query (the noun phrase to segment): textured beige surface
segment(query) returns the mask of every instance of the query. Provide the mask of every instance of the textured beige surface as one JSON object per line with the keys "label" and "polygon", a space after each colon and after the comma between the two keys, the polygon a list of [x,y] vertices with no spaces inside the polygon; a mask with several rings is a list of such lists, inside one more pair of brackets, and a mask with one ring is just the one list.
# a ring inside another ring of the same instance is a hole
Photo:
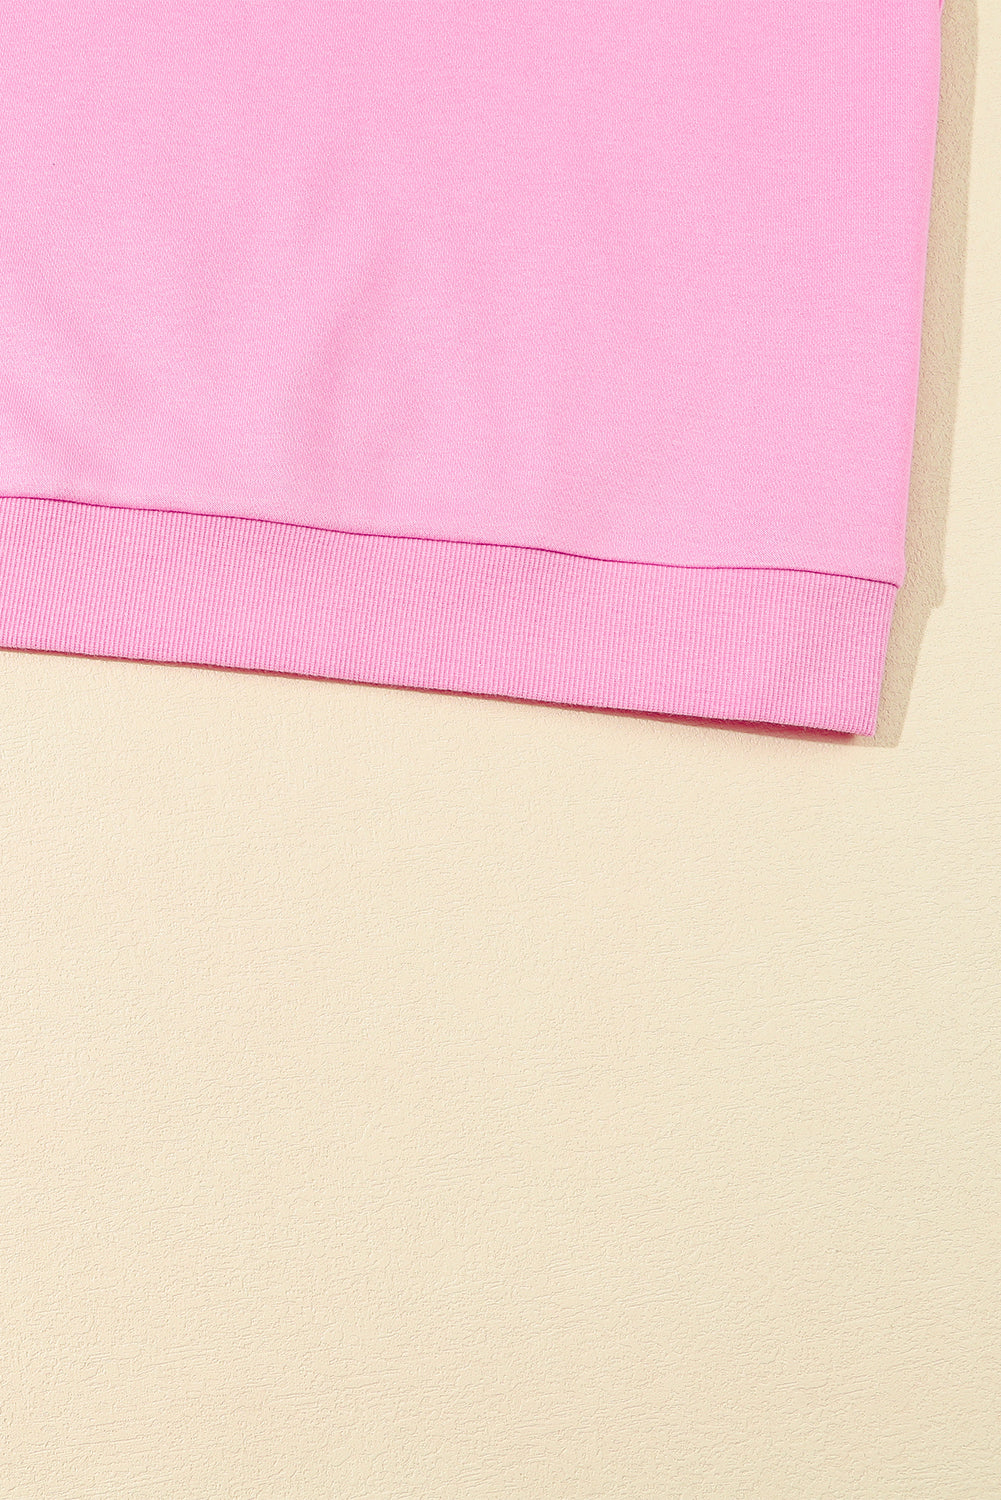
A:
{"label": "textured beige surface", "polygon": [[879,737],[857,741],[238,673],[0,652],[3,827],[0,923],[0,1496],[12,1500],[990,1500],[1001,1495],[999,1274],[1001,771],[1001,2],[946,0],[944,88],[908,583],[900,598]]}

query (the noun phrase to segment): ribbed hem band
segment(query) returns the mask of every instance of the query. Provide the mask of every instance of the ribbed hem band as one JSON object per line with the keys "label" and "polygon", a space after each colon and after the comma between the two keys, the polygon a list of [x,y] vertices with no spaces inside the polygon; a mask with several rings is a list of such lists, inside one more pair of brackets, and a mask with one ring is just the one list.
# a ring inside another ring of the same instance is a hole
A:
{"label": "ribbed hem band", "polygon": [[767,722],[863,734],[873,733],[896,585],[887,582],[786,569],[692,567],[600,560],[525,547],[357,534],[281,522],[30,498],[0,499],[0,647],[210,665],[725,720]]}

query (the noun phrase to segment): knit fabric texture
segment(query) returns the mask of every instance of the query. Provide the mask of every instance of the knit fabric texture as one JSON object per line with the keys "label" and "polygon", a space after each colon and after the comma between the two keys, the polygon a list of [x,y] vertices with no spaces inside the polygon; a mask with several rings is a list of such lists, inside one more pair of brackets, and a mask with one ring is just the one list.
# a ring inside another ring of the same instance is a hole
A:
{"label": "knit fabric texture", "polygon": [[353,0],[158,0],[9,0],[0,39],[0,646],[219,665],[676,714],[873,733],[895,594],[902,581],[939,81],[940,0]]}

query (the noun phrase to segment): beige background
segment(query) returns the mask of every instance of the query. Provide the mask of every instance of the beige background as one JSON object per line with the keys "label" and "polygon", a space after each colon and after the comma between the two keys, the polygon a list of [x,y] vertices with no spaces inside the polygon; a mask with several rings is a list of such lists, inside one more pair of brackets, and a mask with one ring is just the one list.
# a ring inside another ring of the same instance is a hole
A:
{"label": "beige background", "polygon": [[999,902],[1001,895],[1001,539],[1001,0],[946,0],[942,108],[909,550],[877,739],[856,740],[261,675],[1,652],[3,778],[0,1145],[0,1494],[7,1500],[910,1500],[1001,1498]]}

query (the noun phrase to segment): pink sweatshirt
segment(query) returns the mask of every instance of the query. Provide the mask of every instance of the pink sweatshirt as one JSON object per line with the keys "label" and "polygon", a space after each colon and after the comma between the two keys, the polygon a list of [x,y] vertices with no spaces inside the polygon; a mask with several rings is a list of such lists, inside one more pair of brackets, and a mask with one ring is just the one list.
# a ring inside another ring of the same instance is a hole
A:
{"label": "pink sweatshirt", "polygon": [[940,0],[156,0],[8,0],[0,33],[0,646],[212,664],[581,704],[872,733],[903,551],[938,92]]}

